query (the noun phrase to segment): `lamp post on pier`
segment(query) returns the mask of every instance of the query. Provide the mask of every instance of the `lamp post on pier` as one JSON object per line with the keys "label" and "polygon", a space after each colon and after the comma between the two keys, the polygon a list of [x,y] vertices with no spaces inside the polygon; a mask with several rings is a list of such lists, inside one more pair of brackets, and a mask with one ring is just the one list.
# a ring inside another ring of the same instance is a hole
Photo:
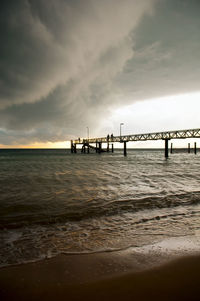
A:
{"label": "lamp post on pier", "polygon": [[87,137],[88,141],[87,146],[87,151],[89,154],[89,127],[87,125],[86,129],[87,127]]}
{"label": "lamp post on pier", "polygon": [[[128,155],[127,154],[126,145],[127,141],[124,141],[124,156]],[[121,128],[123,124],[124,126],[124,123],[120,123],[120,142],[122,142],[121,135]]]}
{"label": "lamp post on pier", "polygon": [[86,129],[87,127],[87,137],[89,141],[89,127],[87,125]]}
{"label": "lamp post on pier", "polygon": [[121,140],[121,128],[123,124],[124,126],[124,123],[120,123],[120,142]]}

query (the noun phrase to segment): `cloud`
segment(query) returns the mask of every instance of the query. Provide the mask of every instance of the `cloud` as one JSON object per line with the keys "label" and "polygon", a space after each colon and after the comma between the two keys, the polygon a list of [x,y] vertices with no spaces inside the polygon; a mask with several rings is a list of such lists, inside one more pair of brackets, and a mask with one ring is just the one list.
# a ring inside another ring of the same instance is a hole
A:
{"label": "cloud", "polygon": [[[116,0],[87,0],[83,1],[51,0],[47,1],[41,0],[30,1],[26,0],[13,1],[3,1],[0,14],[1,22],[0,37],[1,35],[0,66],[0,126],[6,130],[16,131],[20,130],[29,141],[30,131],[38,133],[38,140],[43,139],[49,140],[60,139],[60,134],[55,138],[58,128],[65,128],[65,132],[61,139],[66,139],[67,134],[71,135],[81,128],[83,123],[94,121],[94,113],[98,117],[108,100],[112,102],[111,92],[113,79],[122,71],[125,64],[132,56],[133,52],[130,34],[145,13],[151,13],[154,1],[128,0],[124,1]],[[47,134],[45,139],[45,132],[51,132],[52,136]]]}
{"label": "cloud", "polygon": [[[115,73],[120,71],[124,63],[131,55],[130,41],[128,41],[128,36],[133,27],[137,24],[141,16],[150,7],[143,1],[134,1],[126,0],[122,5],[121,1],[106,0],[98,1],[65,1],[63,0],[37,1],[20,0],[15,2],[4,2],[3,9],[1,13],[2,24],[1,29],[1,67],[0,71],[1,77],[1,107],[5,107],[13,104],[28,103],[38,101],[47,96],[59,85],[63,85],[71,81],[77,81],[79,86],[86,85],[92,81],[103,73],[109,78],[115,75]],[[105,64],[109,64],[111,60],[111,68],[107,67],[105,71]],[[112,63],[115,59],[116,66]],[[99,72],[100,65],[103,65]],[[85,82],[87,78],[88,83]]]}
{"label": "cloud", "polygon": [[155,98],[168,95],[173,95],[199,91],[200,61],[200,41],[198,37],[200,28],[200,20],[198,14],[200,7],[200,2],[196,0],[189,1],[187,0],[166,0],[159,1],[156,7],[156,15],[152,18],[147,15],[134,34],[134,55],[129,61],[123,73],[119,75],[117,81],[120,85],[127,98],[131,100],[141,100]]}
{"label": "cloud", "polygon": [[10,144],[19,142],[44,141],[59,141],[75,136],[85,136],[86,126],[97,129],[93,132],[98,135],[98,128],[105,119],[109,116],[112,109],[141,100],[169,95],[181,94],[199,90],[200,62],[200,42],[199,38],[200,22],[198,14],[200,5],[198,0],[100,0],[33,0],[20,0],[16,1],[1,1],[0,20],[0,116],[0,143]]}

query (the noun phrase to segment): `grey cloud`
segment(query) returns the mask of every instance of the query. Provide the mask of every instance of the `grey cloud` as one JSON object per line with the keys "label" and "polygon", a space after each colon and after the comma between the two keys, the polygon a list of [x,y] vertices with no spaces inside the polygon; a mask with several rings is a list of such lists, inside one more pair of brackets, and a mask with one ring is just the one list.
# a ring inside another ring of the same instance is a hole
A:
{"label": "grey cloud", "polygon": [[0,126],[3,130],[0,134],[0,141],[20,142],[31,141],[53,141],[64,140],[68,137],[85,135],[85,126],[89,125],[98,128],[98,124],[110,113],[110,108],[136,101],[150,98],[199,90],[200,62],[200,47],[199,32],[200,28],[199,13],[200,6],[199,1],[191,0],[160,0],[154,1],[128,0],[124,1],[118,0],[57,0],[33,0],[21,0],[17,1],[2,1],[0,13],[0,44]]}
{"label": "grey cloud", "polygon": [[[124,1],[116,0],[89,0],[83,1],[51,0],[47,1],[41,0],[20,0],[15,2],[2,1],[1,12],[1,27],[0,72],[0,126],[8,131],[19,130],[30,140],[33,133],[37,132],[39,140],[44,128],[52,135],[45,136],[54,139],[60,128],[65,128],[65,134],[79,131],[85,122],[92,122],[98,119],[108,100],[112,103],[112,82],[118,73],[122,72],[125,62],[132,57],[132,43],[129,37],[130,33],[138,24],[144,14],[150,12],[155,1],[128,0]],[[60,139],[59,134],[56,139]]]}
{"label": "grey cloud", "polygon": [[[67,82],[72,79],[77,79],[86,72],[91,72],[91,68],[98,61],[100,56],[111,48],[118,47],[118,44],[123,42],[128,35],[131,29],[138,21],[143,12],[148,8],[144,1],[139,2],[138,0],[133,1],[127,0],[124,5],[119,1],[78,1],[73,2],[65,0],[35,1],[20,0],[15,2],[3,1],[3,8],[1,12],[1,47],[0,58],[1,90],[0,103],[2,107],[12,104],[35,102],[46,96],[59,85]],[[129,13],[130,7],[133,13]],[[134,8],[136,8],[136,14],[134,14]],[[124,17],[120,17],[124,11]],[[115,2],[115,13],[113,10]]]}
{"label": "grey cloud", "polygon": [[199,38],[200,24],[199,14],[200,10],[200,2],[196,0],[188,1],[190,0],[165,0],[158,3],[155,18],[146,16],[141,25],[134,35],[134,55],[126,66],[124,73],[119,75],[118,82],[129,99],[134,100],[140,100],[170,95],[181,94],[200,90],[199,82],[200,74],[200,40]]}

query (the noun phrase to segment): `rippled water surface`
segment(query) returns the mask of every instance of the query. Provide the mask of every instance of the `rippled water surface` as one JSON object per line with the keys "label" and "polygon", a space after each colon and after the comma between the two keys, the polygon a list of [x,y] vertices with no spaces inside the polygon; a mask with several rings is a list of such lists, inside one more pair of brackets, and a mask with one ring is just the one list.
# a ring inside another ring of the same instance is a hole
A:
{"label": "rippled water surface", "polygon": [[62,253],[99,252],[120,249],[125,249],[131,246],[139,247],[157,242],[169,237],[190,236],[195,235],[199,238],[200,228],[200,159],[199,154],[175,153],[166,161],[162,150],[128,150],[128,156],[124,158],[122,151],[118,150],[114,153],[90,154],[73,154],[65,150],[0,150],[0,262],[1,266],[36,260]]}

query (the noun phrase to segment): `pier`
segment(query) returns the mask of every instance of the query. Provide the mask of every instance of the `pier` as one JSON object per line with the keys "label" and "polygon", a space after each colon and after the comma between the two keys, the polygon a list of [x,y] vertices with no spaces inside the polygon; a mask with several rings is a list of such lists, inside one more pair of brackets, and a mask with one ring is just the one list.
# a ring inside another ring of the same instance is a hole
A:
{"label": "pier", "polygon": [[[81,152],[85,153],[89,153],[91,148],[98,153],[105,152],[110,152],[110,144],[111,146],[111,151],[114,152],[114,143],[123,143],[123,148],[124,156],[128,155],[127,154],[127,143],[130,142],[142,141],[155,140],[164,140],[164,154],[167,159],[169,155],[169,140],[174,139],[198,138],[200,138],[200,129],[188,129],[186,130],[168,131],[151,133],[141,134],[126,135],[114,136],[113,135],[105,137],[97,138],[80,139],[75,140],[71,140],[71,152],[76,154],[77,150],[77,145],[81,145]],[[194,144],[194,153],[197,153],[196,141]],[[102,145],[103,143],[107,145],[106,149],[103,149]],[[190,143],[188,143],[188,152],[190,152]],[[172,153],[172,142],[171,144],[171,148],[170,152]]]}

